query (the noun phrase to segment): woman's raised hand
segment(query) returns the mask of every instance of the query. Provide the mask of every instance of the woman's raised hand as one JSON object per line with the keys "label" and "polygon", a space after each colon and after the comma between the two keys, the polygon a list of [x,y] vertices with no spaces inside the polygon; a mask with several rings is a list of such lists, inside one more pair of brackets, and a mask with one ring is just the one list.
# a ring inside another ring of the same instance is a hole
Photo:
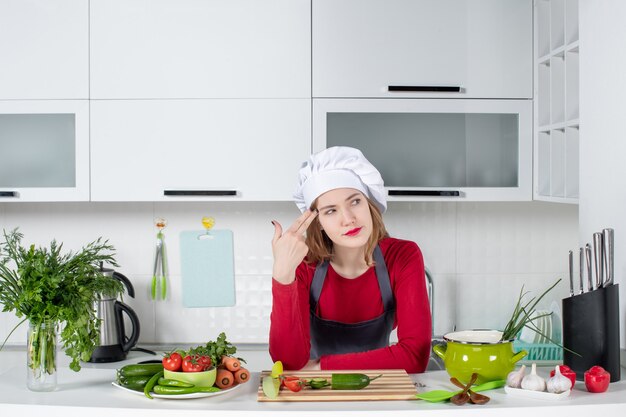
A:
{"label": "woman's raised hand", "polygon": [[305,242],[304,234],[317,215],[317,211],[306,210],[284,233],[281,225],[276,221],[272,221],[275,228],[274,235],[272,241],[272,248],[274,260],[273,269],[273,278],[283,284],[291,284],[295,279],[295,272],[297,267],[308,253],[308,247]]}

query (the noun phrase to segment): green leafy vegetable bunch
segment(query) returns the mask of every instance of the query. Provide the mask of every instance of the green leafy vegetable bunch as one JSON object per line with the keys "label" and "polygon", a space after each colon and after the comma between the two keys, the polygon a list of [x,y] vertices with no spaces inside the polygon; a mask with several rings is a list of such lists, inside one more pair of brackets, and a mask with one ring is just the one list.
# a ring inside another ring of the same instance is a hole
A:
{"label": "green leafy vegetable bunch", "polygon": [[[20,245],[24,236],[15,229],[10,232],[3,231],[5,241],[0,244],[0,302],[4,312],[14,311],[18,318],[25,317],[15,328],[27,320],[34,326],[46,323],[57,323],[64,324],[60,337],[66,354],[72,359],[70,368],[75,371],[81,370],[79,362],[88,360],[99,341],[99,322],[94,307],[101,294],[117,296],[124,290],[122,284],[101,274],[99,266],[102,261],[117,267],[114,257],[114,247],[99,238],[85,246],[78,252],[62,253],[62,245],[53,240],[49,248]],[[35,360],[33,368],[38,365]]]}

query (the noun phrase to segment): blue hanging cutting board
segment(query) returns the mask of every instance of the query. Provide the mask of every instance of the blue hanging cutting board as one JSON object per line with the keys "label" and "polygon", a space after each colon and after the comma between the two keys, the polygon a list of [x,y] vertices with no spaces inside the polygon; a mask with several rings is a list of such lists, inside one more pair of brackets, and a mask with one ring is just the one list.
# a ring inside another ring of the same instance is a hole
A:
{"label": "blue hanging cutting board", "polygon": [[180,235],[182,288],[183,307],[212,307],[235,306],[234,260],[233,249],[233,233],[229,230],[210,230],[208,237],[205,231],[183,231]]}

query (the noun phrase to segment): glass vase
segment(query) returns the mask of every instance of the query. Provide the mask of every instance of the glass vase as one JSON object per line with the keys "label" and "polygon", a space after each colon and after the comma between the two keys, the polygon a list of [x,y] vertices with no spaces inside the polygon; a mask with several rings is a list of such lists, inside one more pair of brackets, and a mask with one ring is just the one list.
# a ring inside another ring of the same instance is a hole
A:
{"label": "glass vase", "polygon": [[57,325],[56,321],[44,321],[42,322],[29,322],[29,327],[27,335],[27,387],[32,391],[52,391],[56,389],[57,385],[56,348],[57,350]]}

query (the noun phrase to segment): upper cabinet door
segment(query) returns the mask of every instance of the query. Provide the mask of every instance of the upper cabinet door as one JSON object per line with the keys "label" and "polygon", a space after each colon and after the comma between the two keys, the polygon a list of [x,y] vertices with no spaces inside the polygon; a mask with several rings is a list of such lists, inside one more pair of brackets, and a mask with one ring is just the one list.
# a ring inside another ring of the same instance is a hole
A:
{"label": "upper cabinet door", "polygon": [[91,0],[91,97],[95,99],[124,98],[311,98],[311,45],[310,0]]}
{"label": "upper cabinet door", "polygon": [[[312,14],[313,76],[313,97],[425,97],[480,98],[532,98],[532,10],[532,0],[313,0]],[[396,91],[390,91],[390,87],[401,87]]]}
{"label": "upper cabinet door", "polygon": [[89,100],[0,100],[0,199],[0,204],[4,202],[72,201],[89,201]]}
{"label": "upper cabinet door", "polygon": [[88,0],[0,0],[0,99],[87,99],[89,90],[88,79],[88,59],[89,35]]}

